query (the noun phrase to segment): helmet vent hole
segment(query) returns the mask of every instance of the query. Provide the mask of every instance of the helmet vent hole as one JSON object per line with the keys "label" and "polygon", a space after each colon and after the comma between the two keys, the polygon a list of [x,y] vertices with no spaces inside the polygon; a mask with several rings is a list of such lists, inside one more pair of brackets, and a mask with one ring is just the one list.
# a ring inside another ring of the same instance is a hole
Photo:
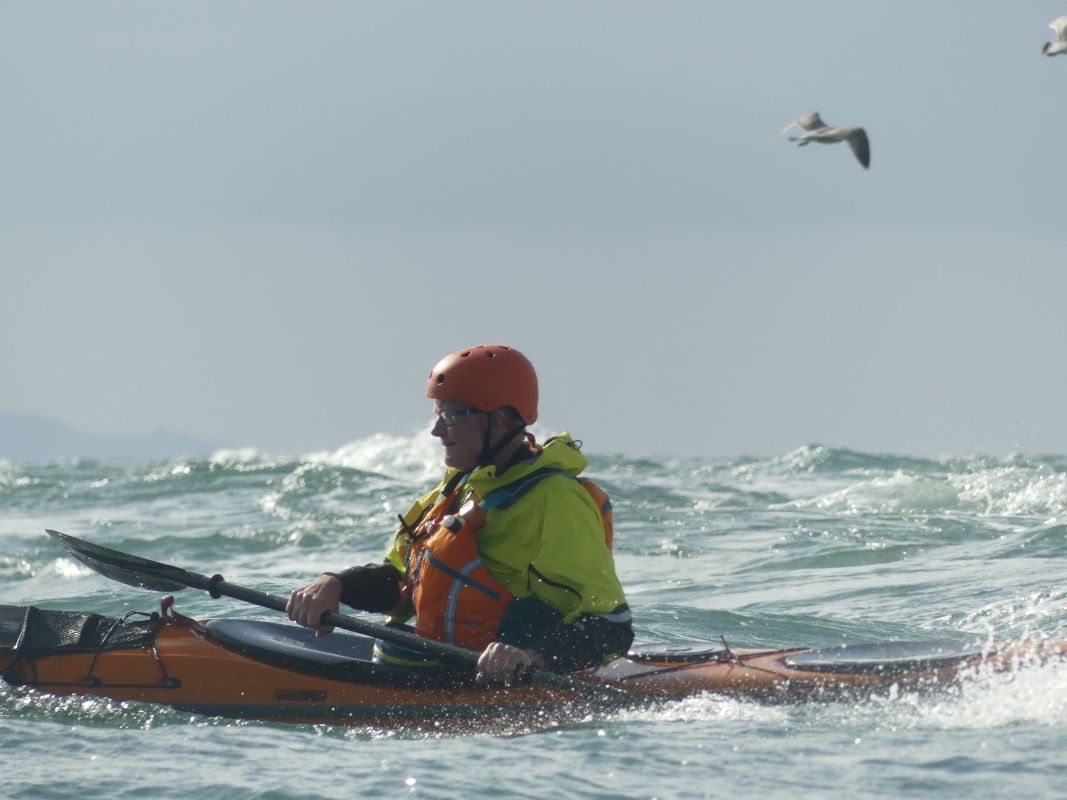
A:
{"label": "helmet vent hole", "polygon": [[471,355],[471,351],[468,350],[461,353],[460,352],[460,357],[465,358],[469,357]]}

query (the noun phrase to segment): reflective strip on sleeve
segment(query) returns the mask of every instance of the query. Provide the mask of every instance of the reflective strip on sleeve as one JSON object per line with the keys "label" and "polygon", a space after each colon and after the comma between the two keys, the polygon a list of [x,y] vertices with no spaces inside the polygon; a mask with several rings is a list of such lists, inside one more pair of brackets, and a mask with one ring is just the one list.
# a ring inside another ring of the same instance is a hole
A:
{"label": "reflective strip on sleeve", "polygon": [[609,613],[601,613],[591,614],[612,623],[624,623],[632,621],[632,615],[630,610],[626,604],[618,607]]}

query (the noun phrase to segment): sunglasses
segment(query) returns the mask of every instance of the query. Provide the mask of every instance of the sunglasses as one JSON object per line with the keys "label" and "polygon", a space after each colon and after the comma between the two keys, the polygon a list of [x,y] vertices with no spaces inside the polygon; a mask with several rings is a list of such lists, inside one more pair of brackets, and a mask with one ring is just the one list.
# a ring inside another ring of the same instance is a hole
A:
{"label": "sunglasses", "polygon": [[453,427],[458,417],[487,413],[485,411],[475,408],[469,408],[450,412],[441,412],[436,414],[437,418],[448,428]]}

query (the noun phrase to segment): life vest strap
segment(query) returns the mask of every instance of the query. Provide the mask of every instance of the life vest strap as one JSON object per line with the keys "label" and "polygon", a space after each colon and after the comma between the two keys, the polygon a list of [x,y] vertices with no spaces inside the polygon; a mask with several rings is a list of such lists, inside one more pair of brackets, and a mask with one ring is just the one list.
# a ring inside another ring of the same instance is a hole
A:
{"label": "life vest strap", "polygon": [[514,482],[498,488],[487,494],[481,504],[486,510],[500,510],[508,508],[516,502],[542,480],[553,475],[561,475],[575,480],[579,480],[571,473],[563,469],[552,467],[546,467],[535,471]]}
{"label": "life vest strap", "polygon": [[569,471],[553,467],[547,467],[535,471],[514,482],[498,488],[488,493],[480,505],[486,510],[501,510],[510,507],[542,480],[555,475],[561,475],[578,482],[586,491],[599,509],[605,535],[605,542],[610,550],[613,545],[613,525],[612,504],[606,492],[589,478],[575,476]]}
{"label": "life vest strap", "polygon": [[481,592],[494,600],[498,600],[502,597],[499,592],[469,577],[469,572],[482,564],[479,558],[476,563],[472,562],[465,567],[466,572],[455,570],[426,550],[426,557],[432,565],[457,581]]}

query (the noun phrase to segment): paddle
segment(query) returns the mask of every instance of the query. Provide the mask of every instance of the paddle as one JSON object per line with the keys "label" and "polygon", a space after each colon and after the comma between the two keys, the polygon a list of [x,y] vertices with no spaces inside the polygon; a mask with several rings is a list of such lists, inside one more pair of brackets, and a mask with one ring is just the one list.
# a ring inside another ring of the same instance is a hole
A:
{"label": "paddle", "polygon": [[[287,602],[280,597],[228,582],[220,574],[209,577],[199,573],[115,550],[48,528],[47,533],[85,565],[104,576],[125,584],[149,590],[171,592],[190,587],[207,591],[216,599],[223,596],[284,613]],[[347,615],[327,611],[322,614],[322,623],[383,640],[428,654],[454,665],[476,667],[480,653]],[[608,699],[631,698],[631,693],[607,685],[596,684],[545,670],[530,667],[522,669],[522,677],[541,684]]]}

